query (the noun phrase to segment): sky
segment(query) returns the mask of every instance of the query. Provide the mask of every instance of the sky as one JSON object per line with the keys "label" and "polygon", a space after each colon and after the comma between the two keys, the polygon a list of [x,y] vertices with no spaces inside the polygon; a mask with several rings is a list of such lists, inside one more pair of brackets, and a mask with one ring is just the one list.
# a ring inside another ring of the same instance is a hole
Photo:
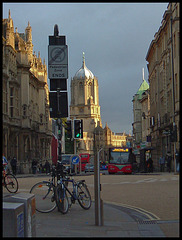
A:
{"label": "sky", "polygon": [[65,35],[68,48],[68,89],[69,103],[71,98],[70,87],[71,80],[82,65],[82,56],[85,51],[85,62],[88,69],[97,77],[99,86],[99,98],[101,110],[101,114],[102,126],[105,127],[106,122],[111,130],[116,133],[126,132],[127,133],[132,133],[133,111],[132,99],[142,83],[143,79],[142,68],[144,68],[144,78],[148,83],[148,74],[146,58],[149,46],[160,26],[165,10],[167,10],[168,2],[154,3],[123,3],[119,2],[115,3],[60,3],[38,3],[34,2],[26,3],[21,2],[13,3],[3,2],[2,7],[3,19],[8,17],[8,12],[10,8],[15,30],[16,26],[19,33],[24,33],[29,21],[32,28],[32,38],[35,52],[38,57],[39,50],[41,58],[45,60],[48,69],[48,54],[49,36],[54,35],[54,25],[57,24],[59,28],[59,35]]}

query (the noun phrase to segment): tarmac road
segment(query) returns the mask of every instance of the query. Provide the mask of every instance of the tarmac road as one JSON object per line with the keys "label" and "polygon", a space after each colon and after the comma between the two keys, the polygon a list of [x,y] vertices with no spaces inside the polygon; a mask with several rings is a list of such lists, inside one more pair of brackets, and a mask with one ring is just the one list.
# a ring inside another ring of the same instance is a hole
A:
{"label": "tarmac road", "polygon": [[[179,175],[174,175],[174,173],[150,173],[152,174],[120,175],[101,175],[100,178],[102,187],[101,196],[102,200],[107,204],[114,204],[115,206],[120,208],[128,214],[132,213],[134,209],[134,211],[142,213],[149,217],[149,219],[157,219],[160,227],[166,236],[179,236]],[[19,191],[29,192],[30,188],[37,182],[43,180],[49,179],[49,177],[45,176],[35,176],[31,177],[29,176],[23,177],[25,176],[18,177],[19,185]],[[92,199],[94,199],[94,175],[86,175],[84,176],[74,176],[75,180],[85,179],[89,189],[91,193]]]}

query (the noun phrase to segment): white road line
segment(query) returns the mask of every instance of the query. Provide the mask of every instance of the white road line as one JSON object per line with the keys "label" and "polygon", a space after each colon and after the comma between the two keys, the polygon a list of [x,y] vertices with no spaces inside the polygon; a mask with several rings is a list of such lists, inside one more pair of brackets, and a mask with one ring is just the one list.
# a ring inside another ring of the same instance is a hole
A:
{"label": "white road line", "polygon": [[153,182],[157,181],[157,179],[153,178],[146,178],[148,179],[139,180],[136,182],[134,183],[140,183]]}
{"label": "white road line", "polygon": [[144,214],[151,220],[160,220],[160,218],[154,214],[148,211],[138,207],[131,206],[126,204],[116,203],[117,202],[104,201],[104,203],[112,204],[114,205],[123,207],[131,209],[143,214]]}
{"label": "white road line", "polygon": [[163,178],[158,181],[169,181],[165,178]]}

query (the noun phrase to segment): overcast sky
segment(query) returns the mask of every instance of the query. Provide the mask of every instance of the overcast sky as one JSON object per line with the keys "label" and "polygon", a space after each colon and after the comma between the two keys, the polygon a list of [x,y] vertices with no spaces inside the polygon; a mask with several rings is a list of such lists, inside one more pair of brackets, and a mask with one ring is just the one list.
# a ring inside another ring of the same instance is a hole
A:
{"label": "overcast sky", "polygon": [[34,50],[38,57],[38,50],[42,59],[44,59],[48,65],[48,36],[53,35],[54,29],[54,25],[58,23],[59,31],[59,35],[65,35],[69,54],[69,68],[68,93],[70,99],[70,85],[71,79],[82,65],[82,53],[85,52],[85,59],[86,65],[98,79],[99,87],[99,97],[101,109],[101,117],[104,128],[106,121],[113,132],[124,132],[128,133],[132,131],[133,114],[132,101],[133,97],[142,83],[142,68],[144,68],[145,74],[145,80],[148,81],[147,63],[145,59],[149,46],[160,26],[164,12],[167,10],[168,2],[164,3],[3,3],[3,18],[8,18],[8,11],[11,10],[11,14],[14,24],[14,30],[16,26],[19,33],[24,33],[29,21],[32,28],[32,35]]}

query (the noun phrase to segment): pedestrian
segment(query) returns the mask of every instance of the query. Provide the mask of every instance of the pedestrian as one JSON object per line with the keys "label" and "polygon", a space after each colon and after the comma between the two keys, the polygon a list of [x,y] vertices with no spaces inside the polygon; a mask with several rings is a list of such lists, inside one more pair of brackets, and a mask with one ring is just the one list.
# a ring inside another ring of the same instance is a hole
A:
{"label": "pedestrian", "polygon": [[172,157],[170,152],[168,151],[166,156],[167,162],[167,170],[170,174],[171,170],[171,165]]}
{"label": "pedestrian", "polygon": [[16,175],[17,161],[16,157],[14,156],[11,160],[10,162],[13,174]]}
{"label": "pedestrian", "polygon": [[150,157],[147,162],[148,166],[147,164],[149,174],[151,172],[153,172],[153,160],[150,158],[152,157]]}
{"label": "pedestrian", "polygon": [[161,156],[159,160],[160,168],[160,172],[164,172],[165,164],[165,158],[163,155],[162,158]]}
{"label": "pedestrian", "polygon": [[176,161],[176,171],[179,172],[180,170],[179,156],[179,154],[177,150],[176,151],[176,155],[175,153]]}
{"label": "pedestrian", "polygon": [[32,170],[33,174],[36,174],[37,166],[37,161],[34,159],[32,162]]}
{"label": "pedestrian", "polygon": [[50,165],[47,159],[45,163],[46,174],[50,172]]}
{"label": "pedestrian", "polygon": [[134,163],[136,163],[136,157],[134,153],[132,152],[132,148],[130,148],[129,151],[128,162],[131,164],[132,168],[132,173],[134,173]]}

